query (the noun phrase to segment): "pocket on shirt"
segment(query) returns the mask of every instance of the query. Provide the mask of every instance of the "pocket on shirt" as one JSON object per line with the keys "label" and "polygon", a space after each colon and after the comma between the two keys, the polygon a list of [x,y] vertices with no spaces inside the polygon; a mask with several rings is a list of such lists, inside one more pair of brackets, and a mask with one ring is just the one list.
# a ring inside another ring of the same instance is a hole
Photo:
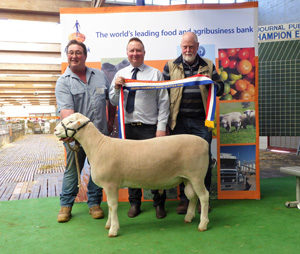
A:
{"label": "pocket on shirt", "polygon": [[71,88],[70,93],[71,91],[71,93],[75,99],[75,101],[81,100],[84,96],[85,92],[86,91],[82,88]]}
{"label": "pocket on shirt", "polygon": [[95,93],[95,99],[97,107],[106,106],[107,90],[106,88],[101,87],[97,87]]}
{"label": "pocket on shirt", "polygon": [[96,93],[96,96],[101,95],[102,95],[106,96],[107,90],[107,88],[105,87],[96,87],[96,91],[95,89]]}

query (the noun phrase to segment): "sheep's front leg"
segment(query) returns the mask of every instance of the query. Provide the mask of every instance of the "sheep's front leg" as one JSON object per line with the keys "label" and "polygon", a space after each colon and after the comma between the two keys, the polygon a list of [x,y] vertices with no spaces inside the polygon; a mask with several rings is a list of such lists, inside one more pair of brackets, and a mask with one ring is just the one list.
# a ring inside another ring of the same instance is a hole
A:
{"label": "sheep's front leg", "polygon": [[110,237],[114,237],[118,235],[119,226],[119,222],[117,213],[118,203],[118,188],[113,186],[107,186],[109,187],[104,187],[104,190],[107,196],[107,201],[109,210],[108,215],[108,219],[105,228],[110,230],[109,231],[108,236]]}

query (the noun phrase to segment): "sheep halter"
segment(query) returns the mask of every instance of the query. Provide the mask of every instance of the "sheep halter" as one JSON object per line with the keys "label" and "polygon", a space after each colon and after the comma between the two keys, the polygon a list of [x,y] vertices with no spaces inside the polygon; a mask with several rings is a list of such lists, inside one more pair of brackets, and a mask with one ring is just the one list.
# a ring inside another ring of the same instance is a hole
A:
{"label": "sheep halter", "polygon": [[123,88],[129,90],[147,90],[164,89],[180,87],[198,85],[206,85],[210,84],[208,94],[206,112],[206,116],[205,125],[209,128],[214,128],[214,121],[216,105],[216,94],[217,86],[215,86],[213,81],[205,75],[198,74],[193,76],[186,78],[178,80],[162,81],[143,81],[139,80],[125,79],[125,83],[121,90],[119,98],[118,114],[119,126],[119,136],[121,139],[125,139],[124,108],[124,97]]}
{"label": "sheep halter", "polygon": [[[86,126],[89,122],[92,122],[89,120],[83,124],[76,129],[66,127],[66,126],[62,121],[61,124],[63,127],[65,131],[66,137],[68,137],[73,138],[76,133],[82,128]],[[68,131],[73,131],[73,134],[70,136],[68,136]]]}

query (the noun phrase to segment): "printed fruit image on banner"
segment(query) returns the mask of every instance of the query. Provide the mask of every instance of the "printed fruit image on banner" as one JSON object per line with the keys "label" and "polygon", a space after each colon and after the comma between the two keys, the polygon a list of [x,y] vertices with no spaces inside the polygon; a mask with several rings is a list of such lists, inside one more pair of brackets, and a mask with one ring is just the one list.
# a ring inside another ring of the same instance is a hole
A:
{"label": "printed fruit image on banner", "polygon": [[223,100],[254,100],[255,92],[255,47],[249,48],[239,48],[219,49],[218,53],[219,61],[219,67],[218,71],[221,78],[225,85],[224,89],[224,93],[220,99]]}

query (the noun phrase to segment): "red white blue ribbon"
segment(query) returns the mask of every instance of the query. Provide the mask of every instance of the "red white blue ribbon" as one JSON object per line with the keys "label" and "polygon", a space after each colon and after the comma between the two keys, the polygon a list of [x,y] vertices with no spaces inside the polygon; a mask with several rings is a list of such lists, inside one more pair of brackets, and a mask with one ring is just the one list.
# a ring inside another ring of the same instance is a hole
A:
{"label": "red white blue ribbon", "polygon": [[119,99],[118,112],[119,131],[119,138],[122,139],[126,139],[125,130],[125,123],[124,106],[124,97],[123,88],[122,86],[120,93]]}
{"label": "red white blue ribbon", "polygon": [[162,81],[143,81],[139,80],[125,79],[125,83],[121,90],[119,98],[118,114],[119,126],[119,138],[126,139],[125,133],[124,108],[124,97],[123,88],[129,90],[145,90],[164,89],[180,87],[198,85],[206,85],[211,84],[209,88],[207,101],[207,105],[205,125],[210,128],[214,128],[214,120],[216,105],[216,92],[217,88],[212,80],[206,76],[199,74],[186,78],[178,80]]}

